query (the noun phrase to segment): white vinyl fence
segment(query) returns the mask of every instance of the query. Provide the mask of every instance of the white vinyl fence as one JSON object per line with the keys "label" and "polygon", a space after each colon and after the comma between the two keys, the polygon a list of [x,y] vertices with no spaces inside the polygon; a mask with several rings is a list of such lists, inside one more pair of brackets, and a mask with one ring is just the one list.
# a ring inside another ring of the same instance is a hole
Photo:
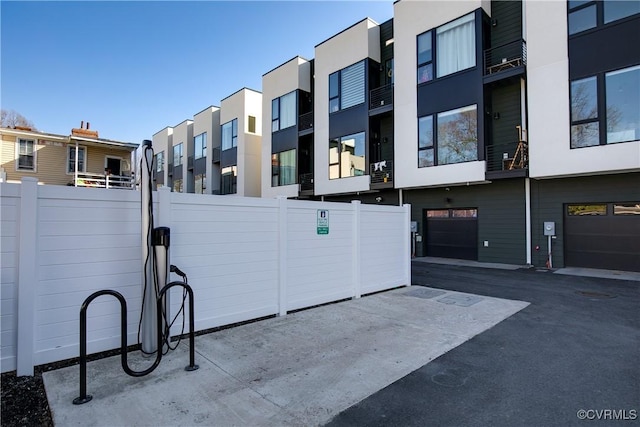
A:
{"label": "white vinyl fence", "polygon": [[[155,226],[168,226],[171,230],[170,261],[186,273],[195,296],[195,330],[201,330],[271,315],[285,315],[288,311],[410,284],[410,207],[319,202],[171,193],[167,187],[154,192]],[[128,344],[136,344],[142,298],[141,223],[140,192],[125,192],[102,189],[38,185],[34,178],[25,178],[21,184],[0,183],[1,305],[0,359],[2,372],[17,369],[19,375],[32,375],[34,366],[79,356],[79,311],[84,300],[96,290],[110,289],[120,292],[127,300]],[[114,297],[101,296],[88,309],[88,353],[119,348],[120,308]],[[172,317],[181,304],[181,288],[171,290]],[[321,234],[317,225],[320,210],[328,215],[328,234]],[[182,329],[180,316],[171,334],[178,334]]]}

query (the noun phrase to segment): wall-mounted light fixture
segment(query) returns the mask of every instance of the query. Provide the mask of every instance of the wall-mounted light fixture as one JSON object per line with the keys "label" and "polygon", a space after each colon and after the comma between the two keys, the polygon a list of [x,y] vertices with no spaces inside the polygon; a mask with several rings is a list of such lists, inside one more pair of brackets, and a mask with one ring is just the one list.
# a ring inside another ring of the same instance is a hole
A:
{"label": "wall-mounted light fixture", "polygon": [[500,113],[498,112],[494,112],[493,115],[493,119],[496,120],[500,119]]}
{"label": "wall-mounted light fixture", "polygon": [[381,196],[377,196],[375,199],[377,203],[381,203],[383,201],[383,197]]}

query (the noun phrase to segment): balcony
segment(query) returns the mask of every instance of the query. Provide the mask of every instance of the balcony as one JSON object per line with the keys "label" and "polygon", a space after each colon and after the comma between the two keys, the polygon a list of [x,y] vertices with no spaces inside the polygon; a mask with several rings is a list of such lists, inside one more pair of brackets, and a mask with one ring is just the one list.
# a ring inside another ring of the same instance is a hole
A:
{"label": "balcony", "polygon": [[216,147],[212,149],[212,163],[220,163],[221,159],[221,149],[220,147]]}
{"label": "balcony", "polygon": [[314,173],[307,173],[299,175],[300,195],[313,195],[314,189]]}
{"label": "balcony", "polygon": [[79,187],[108,188],[106,189],[133,189],[135,186],[135,181],[133,175],[126,176],[106,174],[82,173],[78,173],[74,181],[74,186]]}
{"label": "balcony", "polygon": [[389,188],[393,188],[393,161],[389,160],[377,162],[370,164],[370,168],[369,172],[371,189]]}
{"label": "balcony", "polygon": [[188,156],[187,163],[187,169],[189,170],[193,170],[194,168],[194,156]]}
{"label": "balcony", "polygon": [[486,179],[494,179],[518,177],[526,177],[528,173],[528,147],[527,143],[523,141],[486,146]]}
{"label": "balcony", "polygon": [[174,164],[172,163],[168,163],[168,176],[173,176],[173,174]]}
{"label": "balcony", "polygon": [[499,46],[484,51],[484,83],[488,83],[504,79],[515,76],[524,74],[527,60],[527,55],[526,42],[522,39]]}
{"label": "balcony", "polygon": [[313,132],[314,119],[314,115],[313,111],[307,113],[301,114],[298,119],[298,129],[299,135],[304,135],[309,134]]}
{"label": "balcony", "polygon": [[389,84],[370,90],[369,103],[369,115],[375,115],[390,111],[393,109],[393,84]]}

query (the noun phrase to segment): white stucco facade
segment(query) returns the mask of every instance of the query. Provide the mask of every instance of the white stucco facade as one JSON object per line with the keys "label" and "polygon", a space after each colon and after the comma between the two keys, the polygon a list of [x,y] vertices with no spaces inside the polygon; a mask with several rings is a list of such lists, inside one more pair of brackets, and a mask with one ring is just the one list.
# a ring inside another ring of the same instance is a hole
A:
{"label": "white stucco facade", "polygon": [[194,137],[206,132],[206,139],[207,143],[206,150],[206,194],[211,194],[213,190],[220,188],[220,170],[219,163],[214,165],[212,161],[213,155],[213,148],[219,148],[221,144],[220,121],[220,108],[215,106],[211,106],[194,115],[193,126],[193,133]]}
{"label": "white stucco facade", "polygon": [[168,167],[169,162],[170,164],[170,153],[173,142],[173,127],[166,127],[153,135],[152,140],[152,145],[155,155],[162,152],[164,157],[163,176],[163,186],[169,186]]}

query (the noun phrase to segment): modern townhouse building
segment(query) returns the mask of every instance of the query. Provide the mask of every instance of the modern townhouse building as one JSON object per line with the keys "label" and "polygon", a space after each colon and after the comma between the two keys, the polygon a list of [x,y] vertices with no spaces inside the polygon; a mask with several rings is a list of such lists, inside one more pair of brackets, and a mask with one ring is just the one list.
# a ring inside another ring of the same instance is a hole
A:
{"label": "modern townhouse building", "polygon": [[188,157],[188,169],[191,169],[194,181],[193,192],[197,194],[210,194],[220,188],[220,152],[221,142],[220,119],[220,107],[210,106],[194,115],[193,126],[193,155]]}
{"label": "modern townhouse building", "polygon": [[[640,270],[640,85],[639,16],[638,2],[577,2],[493,1],[419,2],[403,0],[394,2],[394,18],[380,25],[366,18],[316,46],[313,61],[296,58],[263,75],[265,114],[272,113],[271,128],[265,123],[262,163],[264,196],[313,197],[328,200],[359,200],[375,203],[411,203],[413,220],[417,222],[416,255],[424,255],[553,267],[572,266]],[[301,132],[300,93],[313,97],[313,124]],[[302,178],[302,155],[287,151],[311,146],[313,167]],[[287,123],[297,118],[297,132],[279,124],[284,110]],[[293,103],[294,93],[298,103],[297,117],[290,118]],[[313,179],[313,193],[306,185]],[[307,91],[307,67],[311,75]]]}
{"label": "modern townhouse building", "polygon": [[154,150],[153,175],[153,180],[156,187],[166,186],[172,188],[173,167],[169,173],[170,156],[172,156],[173,138],[173,127],[166,127],[154,134],[152,138],[152,146]]}
{"label": "modern townhouse building", "polygon": [[0,154],[0,182],[19,182],[24,177],[36,177],[41,184],[68,185],[86,187],[119,188],[133,188],[136,159],[136,150],[138,144],[101,138],[96,130],[91,130],[88,121],[85,128],[84,121],[79,128],[73,128],[70,135],[58,135],[25,128],[0,128],[1,149]]}

